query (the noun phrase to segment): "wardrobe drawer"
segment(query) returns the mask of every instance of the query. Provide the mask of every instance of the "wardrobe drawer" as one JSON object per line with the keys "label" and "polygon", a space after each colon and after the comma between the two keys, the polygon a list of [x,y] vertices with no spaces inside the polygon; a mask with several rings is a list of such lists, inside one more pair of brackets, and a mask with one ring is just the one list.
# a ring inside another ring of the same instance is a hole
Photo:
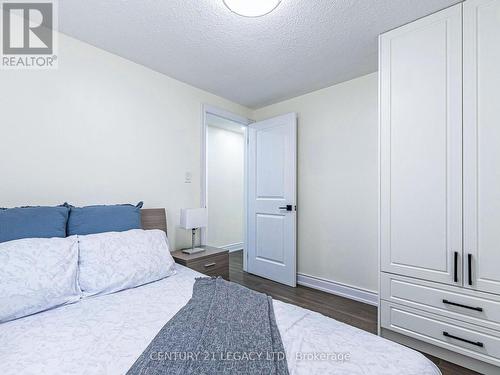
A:
{"label": "wardrobe drawer", "polygon": [[477,292],[472,290],[415,279],[386,273],[381,273],[381,299],[392,302],[420,309],[455,319],[497,330],[500,330],[500,296],[487,293]]}
{"label": "wardrobe drawer", "polygon": [[421,311],[404,306],[382,301],[381,308],[381,323],[382,327],[429,343],[443,348],[499,366],[500,364],[500,333],[496,331],[491,330],[452,319]]}

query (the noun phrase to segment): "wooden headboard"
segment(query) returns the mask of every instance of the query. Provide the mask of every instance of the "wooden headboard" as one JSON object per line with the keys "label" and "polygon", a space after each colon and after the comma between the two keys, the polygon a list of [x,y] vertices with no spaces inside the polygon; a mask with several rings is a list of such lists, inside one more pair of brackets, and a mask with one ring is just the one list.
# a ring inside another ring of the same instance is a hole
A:
{"label": "wooden headboard", "polygon": [[167,234],[167,229],[166,210],[163,208],[159,209],[141,209],[142,228],[146,230],[157,229],[162,230]]}

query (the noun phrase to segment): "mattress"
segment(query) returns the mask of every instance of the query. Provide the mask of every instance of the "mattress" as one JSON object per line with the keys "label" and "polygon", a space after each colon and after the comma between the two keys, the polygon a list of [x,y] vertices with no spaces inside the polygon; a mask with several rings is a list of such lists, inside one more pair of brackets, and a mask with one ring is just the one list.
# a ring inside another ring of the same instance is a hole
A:
{"label": "mattress", "polygon": [[[187,303],[191,296],[194,279],[203,275],[180,265],[176,265],[176,274],[167,278],[150,284],[108,295],[87,298],[75,303],[6,323],[0,324],[0,374],[5,375],[31,374],[36,375],[77,374],[100,375],[125,374],[166,322]],[[275,316],[287,355],[290,374],[363,374],[432,375],[440,373],[435,365],[418,352],[306,309],[274,300]]]}

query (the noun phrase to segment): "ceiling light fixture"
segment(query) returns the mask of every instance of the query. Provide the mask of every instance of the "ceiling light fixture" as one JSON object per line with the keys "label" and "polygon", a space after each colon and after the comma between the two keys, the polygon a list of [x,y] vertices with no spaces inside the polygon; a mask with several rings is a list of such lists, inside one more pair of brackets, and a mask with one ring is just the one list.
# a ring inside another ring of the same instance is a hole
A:
{"label": "ceiling light fixture", "polygon": [[263,16],[271,12],[279,6],[281,0],[222,0],[228,9],[237,14],[241,16],[248,17],[258,17]]}

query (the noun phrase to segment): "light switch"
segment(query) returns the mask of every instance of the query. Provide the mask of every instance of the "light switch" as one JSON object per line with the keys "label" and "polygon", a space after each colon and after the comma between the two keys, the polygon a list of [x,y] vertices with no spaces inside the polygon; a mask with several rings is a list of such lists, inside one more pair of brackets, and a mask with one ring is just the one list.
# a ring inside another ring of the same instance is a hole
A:
{"label": "light switch", "polygon": [[186,172],[185,175],[185,183],[191,183],[192,181],[192,173],[190,172]]}

